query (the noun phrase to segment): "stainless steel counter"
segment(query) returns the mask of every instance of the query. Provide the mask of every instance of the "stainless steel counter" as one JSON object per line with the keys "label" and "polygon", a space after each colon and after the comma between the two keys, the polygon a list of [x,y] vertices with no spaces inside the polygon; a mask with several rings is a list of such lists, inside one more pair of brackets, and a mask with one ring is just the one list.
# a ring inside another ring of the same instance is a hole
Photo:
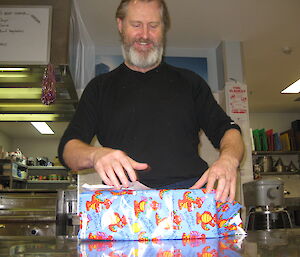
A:
{"label": "stainless steel counter", "polygon": [[184,242],[180,240],[163,240],[159,242],[146,242],[124,241],[113,242],[109,241],[80,241],[75,238],[57,237],[0,237],[0,256],[20,256],[54,256],[58,257],[63,256],[125,256],[130,257],[137,256],[141,257],[164,256],[190,257],[197,256],[224,256],[237,257],[241,256],[254,257],[269,257],[273,256],[280,257],[298,257],[300,252],[300,229],[288,229],[286,230],[260,231],[251,232],[243,239],[235,238],[219,239],[193,240]]}
{"label": "stainless steel counter", "polygon": [[288,206],[300,206],[300,197],[286,197],[285,200],[285,205]]}

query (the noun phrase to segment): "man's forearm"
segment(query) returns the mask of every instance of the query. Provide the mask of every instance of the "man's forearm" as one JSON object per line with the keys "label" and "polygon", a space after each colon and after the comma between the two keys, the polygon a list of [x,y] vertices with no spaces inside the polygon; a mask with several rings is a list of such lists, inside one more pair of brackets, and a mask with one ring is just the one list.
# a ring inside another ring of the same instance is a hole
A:
{"label": "man's forearm", "polygon": [[95,152],[99,150],[98,147],[91,146],[81,141],[76,139],[72,139],[66,143],[65,148],[64,146],[63,157],[65,162],[68,166],[70,168],[74,170],[78,170],[92,168],[94,164],[93,163],[93,156]]}
{"label": "man's forearm", "polygon": [[220,148],[220,159],[227,158],[225,159],[230,159],[234,164],[237,168],[243,157],[244,151],[244,145],[242,137],[239,131],[235,129],[231,129],[226,131],[221,141]]}

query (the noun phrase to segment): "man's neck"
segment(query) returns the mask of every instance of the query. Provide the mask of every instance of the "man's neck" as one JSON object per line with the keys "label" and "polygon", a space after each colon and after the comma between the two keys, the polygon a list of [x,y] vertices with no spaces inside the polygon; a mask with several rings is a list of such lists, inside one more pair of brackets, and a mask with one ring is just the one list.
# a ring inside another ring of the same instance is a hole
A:
{"label": "man's neck", "polygon": [[132,70],[137,71],[143,73],[145,73],[149,71],[154,69],[159,66],[159,63],[152,66],[148,68],[141,68],[133,65],[127,64],[129,63],[125,61],[125,65]]}

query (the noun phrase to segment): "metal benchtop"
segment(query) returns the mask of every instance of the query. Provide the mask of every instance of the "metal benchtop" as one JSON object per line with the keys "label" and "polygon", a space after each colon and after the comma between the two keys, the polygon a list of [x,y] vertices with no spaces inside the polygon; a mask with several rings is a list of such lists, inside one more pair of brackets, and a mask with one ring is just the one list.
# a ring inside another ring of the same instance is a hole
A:
{"label": "metal benchtop", "polygon": [[[185,255],[186,252],[198,254],[203,254],[204,249],[209,253],[219,256],[225,256],[226,250],[230,250],[231,256],[240,257],[238,256],[257,257],[283,256],[294,257],[299,256],[300,248],[300,229],[281,229],[269,231],[250,231],[246,237],[238,240],[234,237],[217,239],[196,240],[184,243],[180,240],[162,240],[159,242],[144,242],[139,243],[134,241],[118,241],[114,242],[108,241],[81,241],[74,237],[41,237],[36,236],[18,237],[0,237],[0,256],[81,256],[115,256],[118,251],[119,256],[123,256],[122,249],[128,253],[132,246],[131,253],[140,253],[136,256],[166,256],[157,254],[169,253],[168,257],[172,253],[182,254],[177,256],[185,256],[190,257],[194,255]],[[151,253],[146,253],[151,248]],[[152,243],[155,247],[150,247]],[[134,256],[128,254],[124,256]],[[152,250],[156,249],[156,253]],[[198,250],[203,252],[197,252]]]}

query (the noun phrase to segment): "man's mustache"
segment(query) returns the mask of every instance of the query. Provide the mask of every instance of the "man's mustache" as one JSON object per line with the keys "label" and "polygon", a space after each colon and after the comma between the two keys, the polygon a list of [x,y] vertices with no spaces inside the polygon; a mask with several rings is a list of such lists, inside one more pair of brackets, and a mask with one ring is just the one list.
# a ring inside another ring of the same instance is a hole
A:
{"label": "man's mustache", "polygon": [[135,42],[140,43],[152,44],[155,45],[155,41],[154,43],[152,40],[140,38],[140,39],[135,40]]}

